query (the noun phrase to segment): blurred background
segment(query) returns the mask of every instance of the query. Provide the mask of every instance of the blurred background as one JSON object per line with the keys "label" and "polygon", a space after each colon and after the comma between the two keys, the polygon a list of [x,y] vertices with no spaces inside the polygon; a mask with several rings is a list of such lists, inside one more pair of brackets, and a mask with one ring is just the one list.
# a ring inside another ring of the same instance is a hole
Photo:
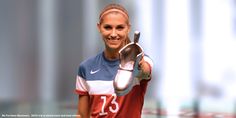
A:
{"label": "blurred background", "polygon": [[94,55],[103,50],[103,43],[95,25],[98,21],[99,14],[103,7],[110,3],[119,3],[126,7],[129,13],[132,27],[130,35],[132,40],[135,29],[141,31],[140,43],[143,47],[145,52],[152,58],[154,62],[153,77],[147,92],[143,112],[143,117],[179,117],[183,116],[196,117],[196,112],[199,117],[227,117],[232,118],[236,111],[236,4],[236,0],[129,0],[0,0],[0,111],[0,115],[9,114],[76,114],[78,96],[74,93],[77,70],[80,63],[87,58]]}

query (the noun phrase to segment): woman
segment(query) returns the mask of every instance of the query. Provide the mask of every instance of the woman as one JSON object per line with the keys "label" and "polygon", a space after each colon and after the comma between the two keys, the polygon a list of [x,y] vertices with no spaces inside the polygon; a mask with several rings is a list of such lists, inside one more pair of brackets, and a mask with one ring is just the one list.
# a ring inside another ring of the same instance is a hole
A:
{"label": "woman", "polygon": [[[138,82],[132,89],[129,93],[124,96],[117,96],[114,91],[113,80],[115,76],[118,69],[119,63],[119,50],[124,46],[130,42],[129,38],[130,26],[129,17],[128,13],[125,8],[120,5],[116,4],[110,4],[104,8],[100,15],[99,20],[97,27],[103,39],[105,47],[104,51],[98,54],[94,57],[88,59],[82,62],[79,67],[78,74],[76,80],[76,91],[79,95],[78,112],[79,116],[83,118],[95,117],[118,118],[140,118],[146,90],[148,82],[151,78],[151,74],[152,62],[150,58],[146,56],[143,57],[139,64],[140,68],[140,75],[135,78]],[[144,76],[141,75],[148,75]]]}

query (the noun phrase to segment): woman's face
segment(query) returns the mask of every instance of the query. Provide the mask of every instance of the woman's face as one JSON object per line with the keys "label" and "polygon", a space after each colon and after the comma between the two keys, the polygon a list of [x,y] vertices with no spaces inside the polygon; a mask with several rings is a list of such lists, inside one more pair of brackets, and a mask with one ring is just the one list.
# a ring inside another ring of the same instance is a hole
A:
{"label": "woman's face", "polygon": [[122,48],[125,44],[126,40],[128,39],[128,35],[129,33],[130,27],[127,20],[128,20],[127,18],[120,13],[109,13],[102,17],[100,24],[98,24],[98,28],[101,34],[105,44],[106,49],[111,50],[118,50]]}

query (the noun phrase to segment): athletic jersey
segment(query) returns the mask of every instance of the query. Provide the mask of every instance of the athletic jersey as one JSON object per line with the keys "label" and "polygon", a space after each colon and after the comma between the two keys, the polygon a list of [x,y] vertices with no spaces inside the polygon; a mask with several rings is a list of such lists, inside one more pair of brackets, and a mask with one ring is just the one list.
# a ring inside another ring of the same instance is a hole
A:
{"label": "athletic jersey", "polygon": [[[76,80],[76,92],[80,95],[90,95],[90,103],[91,117],[94,118],[140,118],[144,101],[144,97],[148,83],[151,78],[144,79],[140,81],[135,77],[135,85],[129,93],[124,96],[116,96],[113,86],[113,79],[114,79],[119,66],[119,60],[108,60],[104,57],[104,53],[100,53],[94,57],[84,61],[79,65],[78,74]],[[152,61],[146,56],[144,56],[144,60],[148,62],[152,66]]]}

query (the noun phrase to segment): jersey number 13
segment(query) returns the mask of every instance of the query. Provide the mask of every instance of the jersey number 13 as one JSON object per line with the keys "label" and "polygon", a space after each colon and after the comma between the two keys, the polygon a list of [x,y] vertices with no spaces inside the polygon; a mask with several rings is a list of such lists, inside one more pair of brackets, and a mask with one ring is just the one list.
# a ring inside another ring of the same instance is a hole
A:
{"label": "jersey number 13", "polygon": [[[113,106],[109,106],[109,111],[113,113],[115,113],[119,110],[119,106],[117,102],[116,101],[117,96],[114,94],[112,94],[113,99],[112,100],[110,104]],[[99,115],[106,115],[109,113],[103,109],[105,109],[105,108],[107,97],[105,96],[101,96],[101,98],[103,101],[101,112],[100,111]],[[111,107],[114,106],[116,107]]]}

